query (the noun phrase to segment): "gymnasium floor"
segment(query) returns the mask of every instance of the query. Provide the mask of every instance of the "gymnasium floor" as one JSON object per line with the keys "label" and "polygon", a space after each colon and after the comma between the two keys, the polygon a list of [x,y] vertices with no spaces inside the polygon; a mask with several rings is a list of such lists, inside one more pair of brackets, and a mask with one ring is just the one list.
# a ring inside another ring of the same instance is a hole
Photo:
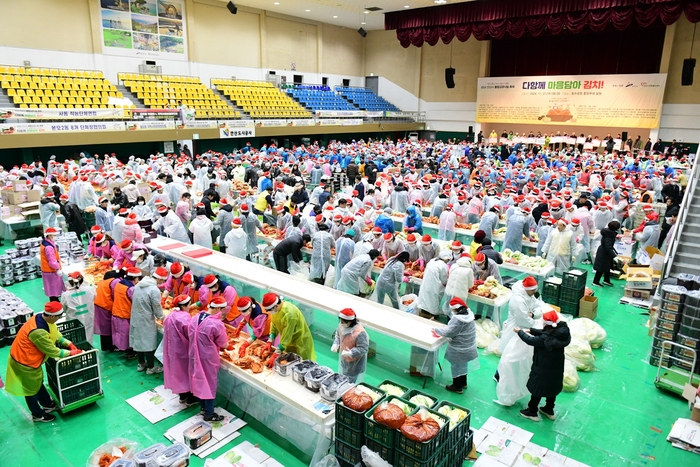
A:
{"label": "gymnasium floor", "polygon": [[[495,356],[480,356],[481,368],[469,374],[469,389],[462,395],[451,394],[430,380],[424,391],[442,398],[472,409],[472,427],[480,427],[491,415],[535,433],[532,442],[595,467],[694,465],[697,455],[674,448],[665,440],[672,423],[679,417],[689,417],[688,406],[682,399],[661,392],[652,385],[657,371],[645,361],[649,340],[642,310],[617,303],[624,284],[617,280],[615,288],[594,288],[599,300],[598,322],[607,330],[608,338],[603,348],[595,351],[597,372],[581,373],[581,388],[575,393],[562,393],[557,400],[557,420],[553,422],[545,419],[536,424],[518,416],[521,404],[506,409],[494,403],[495,382],[491,379],[498,362]],[[0,391],[0,458],[4,466],[22,466],[83,467],[92,450],[111,438],[120,437],[138,441],[144,447],[157,442],[166,442],[163,433],[169,428],[194,414],[194,407],[153,425],[123,401],[163,382],[162,375],[150,376],[136,372],[136,361],[128,361],[114,354],[102,355],[102,373],[105,397],[95,405],[60,416],[54,424],[32,424],[24,400]],[[284,465],[292,467],[307,465],[290,445],[248,417],[249,425],[241,430],[241,436],[214,455],[218,456],[233,445],[246,440],[258,445]],[[365,381],[374,385],[388,378],[412,388],[419,388],[423,381],[411,377],[395,366],[380,364],[371,359]],[[330,352],[327,331],[334,323],[319,317],[313,327],[319,363],[336,367],[337,355]],[[41,279],[9,286],[9,290],[21,297],[35,310],[42,309],[44,301]],[[399,353],[408,353],[408,347],[396,345],[381,336],[371,335],[381,353],[386,344]],[[0,349],[0,369],[4,378],[9,347]],[[199,467],[205,463],[199,458],[192,458],[192,466]]]}

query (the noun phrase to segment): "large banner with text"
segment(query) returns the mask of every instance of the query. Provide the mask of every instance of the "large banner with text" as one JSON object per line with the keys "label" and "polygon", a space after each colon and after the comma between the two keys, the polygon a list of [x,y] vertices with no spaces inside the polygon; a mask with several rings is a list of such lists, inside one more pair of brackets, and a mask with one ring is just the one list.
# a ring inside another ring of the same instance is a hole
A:
{"label": "large banner with text", "polygon": [[478,78],[476,121],[482,123],[542,124],[562,126],[568,125],[629,128],[656,128],[659,124],[667,74],[635,74],[631,75],[596,75]]}

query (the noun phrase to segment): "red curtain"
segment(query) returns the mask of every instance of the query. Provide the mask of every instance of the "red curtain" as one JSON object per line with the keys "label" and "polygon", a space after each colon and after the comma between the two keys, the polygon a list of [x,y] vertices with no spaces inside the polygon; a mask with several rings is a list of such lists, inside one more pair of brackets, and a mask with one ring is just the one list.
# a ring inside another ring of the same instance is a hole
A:
{"label": "red curtain", "polygon": [[473,35],[477,40],[500,39],[507,37],[519,38],[526,34],[537,37],[546,30],[554,36],[566,28],[570,33],[581,33],[587,27],[596,33],[611,25],[618,30],[625,30],[635,22],[644,29],[658,20],[667,26],[677,21],[683,12],[691,23],[700,22],[700,0],[540,0],[536,1],[510,0],[495,0],[487,3],[472,2],[390,13],[385,16],[385,29],[397,29],[397,37],[403,47],[415,46],[421,47],[424,42],[434,46],[439,40],[448,45],[454,37],[463,42]]}

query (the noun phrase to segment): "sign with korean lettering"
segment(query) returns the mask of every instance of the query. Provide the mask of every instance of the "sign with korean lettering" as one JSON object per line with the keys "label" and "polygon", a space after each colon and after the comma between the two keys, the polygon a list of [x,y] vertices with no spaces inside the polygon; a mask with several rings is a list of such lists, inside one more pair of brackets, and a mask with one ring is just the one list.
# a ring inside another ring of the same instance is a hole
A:
{"label": "sign with korean lettering", "polygon": [[227,126],[221,125],[219,129],[220,129],[220,138],[250,138],[255,137],[255,126]]}
{"label": "sign with korean lettering", "polygon": [[0,135],[27,134],[58,133],[71,132],[94,132],[121,131],[125,130],[125,122],[103,121],[105,122],[72,122],[32,123],[7,123],[0,124]]}
{"label": "sign with korean lettering", "polygon": [[78,120],[108,118],[111,119],[124,117],[124,110],[120,108],[94,109],[89,108],[83,109],[62,109],[40,108],[36,109],[28,108],[0,108],[0,119],[40,119],[63,120]]}
{"label": "sign with korean lettering", "polygon": [[659,124],[667,74],[633,74],[629,75],[596,75],[478,78],[476,121],[482,123],[509,123],[587,126],[638,128],[656,128]]}

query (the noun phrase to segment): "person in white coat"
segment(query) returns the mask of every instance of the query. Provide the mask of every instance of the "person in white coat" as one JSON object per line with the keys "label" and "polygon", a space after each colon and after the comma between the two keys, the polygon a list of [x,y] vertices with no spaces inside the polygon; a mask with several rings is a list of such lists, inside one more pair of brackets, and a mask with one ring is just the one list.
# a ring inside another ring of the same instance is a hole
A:
{"label": "person in white coat", "polygon": [[451,298],[458,298],[462,300],[466,303],[468,299],[469,290],[474,284],[474,276],[472,268],[472,262],[468,254],[463,253],[450,268],[447,283],[445,287],[445,298],[443,308],[443,313],[449,317],[451,312],[450,305]]}
{"label": "person in white coat", "polygon": [[647,212],[643,230],[635,234],[634,237],[639,243],[637,251],[645,251],[646,247],[651,246],[655,248],[657,247],[660,231],[658,220],[658,215],[655,210]]}
{"label": "person in white coat", "polygon": [[129,346],[137,353],[138,361],[138,372],[144,371],[149,375],[163,373],[163,367],[155,365],[154,353],[158,345],[156,319],[163,319],[163,311],[161,305],[161,293],[158,287],[166,282],[169,276],[168,270],[163,267],[158,267],[152,276],[144,277],[133,289],[129,336]]}
{"label": "person in white coat", "polygon": [[40,218],[44,229],[49,228],[58,228],[57,212],[60,211],[60,206],[54,202],[54,192],[49,192],[44,197],[39,204]]}
{"label": "person in white coat", "polygon": [[191,244],[189,237],[185,228],[178,216],[166,206],[163,205],[158,208],[158,213],[160,217],[153,225],[153,229],[156,231],[162,227],[165,234],[173,239],[187,244]]}
{"label": "person in white coat", "polygon": [[242,223],[240,218],[235,218],[231,223],[232,228],[226,235],[223,240],[226,249],[224,253],[242,259],[246,259],[248,238],[245,232],[241,227]]}
{"label": "person in white coat", "polygon": [[436,320],[441,311],[441,300],[444,294],[445,288],[448,278],[448,268],[447,264],[452,258],[452,253],[448,250],[441,250],[438,258],[432,259],[426,266],[423,277],[423,282],[420,289],[416,306],[419,311],[419,316],[424,318]]}
{"label": "person in white coat", "polygon": [[67,279],[67,289],[60,295],[60,301],[63,306],[66,316],[66,320],[78,319],[84,325],[86,341],[92,345],[94,336],[94,302],[96,295],[96,290],[94,286],[85,282],[81,273],[76,271],[68,274]]}
{"label": "person in white coat", "polygon": [[214,224],[207,216],[204,208],[197,208],[197,217],[190,222],[189,230],[193,235],[193,243],[208,249],[213,249],[211,234]]}
{"label": "person in white coat", "polygon": [[334,288],[338,289],[338,284],[340,280],[342,271],[346,264],[350,262],[354,255],[354,250],[355,244],[353,240],[354,234],[354,230],[350,229],[340,238],[336,242],[335,273],[334,284]]}
{"label": "person in white coat", "polygon": [[341,277],[338,283],[337,290],[354,295],[359,295],[361,290],[360,285],[361,281],[365,281],[369,286],[372,282],[370,273],[376,259],[381,253],[377,250],[372,250],[367,254],[361,255],[350,260],[344,267],[341,272]]}
{"label": "person in white coat", "polygon": [[312,237],[311,243],[313,251],[311,256],[310,265],[310,270],[309,279],[320,284],[324,284],[326,274],[331,262],[331,248],[335,248],[335,241],[330,233],[327,224],[319,224],[319,230]]}
{"label": "person in white coat", "polygon": [[405,263],[409,261],[410,255],[409,251],[404,251],[389,259],[379,276],[376,285],[373,299],[379,303],[384,304],[386,295],[388,296],[394,309],[399,309],[399,297],[398,292],[401,282],[409,282],[409,276],[404,275],[405,267]]}
{"label": "person in white coat", "polygon": [[247,237],[246,254],[246,259],[250,261],[251,259],[251,255],[258,253],[258,248],[257,231],[263,232],[262,225],[257,216],[250,213],[249,204],[245,203],[240,206],[240,214],[241,228],[245,233]]}
{"label": "person in white coat", "polygon": [[557,228],[552,230],[548,235],[542,250],[542,256],[555,265],[555,273],[560,275],[569,270],[574,260],[574,252],[576,245],[576,240],[572,231],[567,228],[567,222],[562,217],[557,223]]}

